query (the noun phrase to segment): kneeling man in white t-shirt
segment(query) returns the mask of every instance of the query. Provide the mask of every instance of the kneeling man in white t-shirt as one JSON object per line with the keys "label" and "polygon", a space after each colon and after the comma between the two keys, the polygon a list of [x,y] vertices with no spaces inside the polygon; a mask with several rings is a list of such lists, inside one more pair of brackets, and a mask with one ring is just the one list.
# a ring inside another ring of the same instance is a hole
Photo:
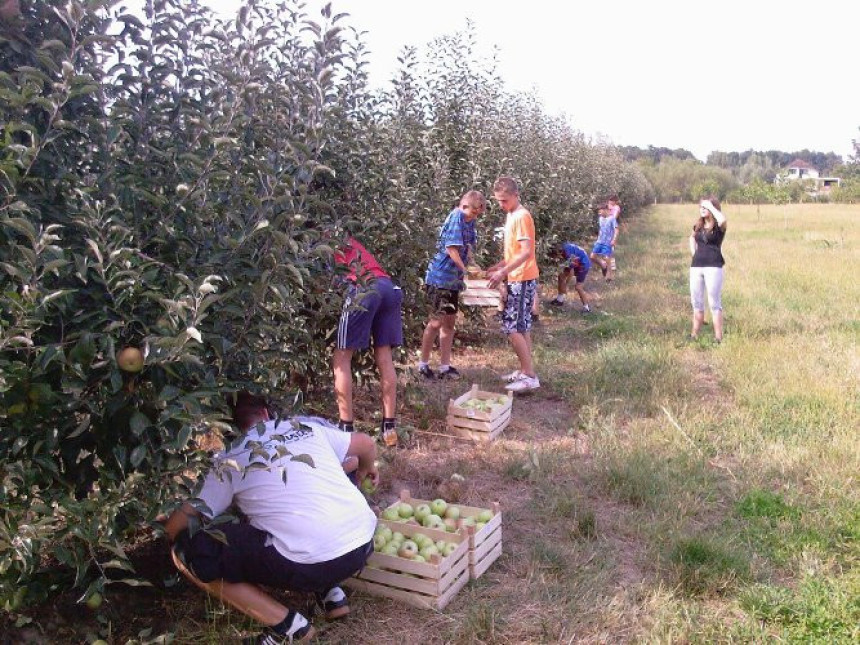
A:
{"label": "kneeling man in white t-shirt", "polygon": [[[341,464],[348,457],[358,458],[358,482],[369,476],[375,485],[378,479],[375,441],[366,434],[345,432],[317,417],[300,417],[271,421],[265,399],[243,392],[236,395],[232,418],[244,433],[229,449],[215,457],[195,499],[185,503],[168,518],[164,530],[180,555],[179,568],[195,584],[267,626],[256,642],[266,644],[308,640],[314,636],[314,628],[302,614],[286,607],[264,592],[259,585],[294,591],[314,592],[328,619],[340,618],[350,612],[345,595],[338,584],[360,570],[373,550],[372,539],[377,519],[359,490],[347,479]],[[237,523],[207,522],[228,510],[234,503],[248,521]]]}

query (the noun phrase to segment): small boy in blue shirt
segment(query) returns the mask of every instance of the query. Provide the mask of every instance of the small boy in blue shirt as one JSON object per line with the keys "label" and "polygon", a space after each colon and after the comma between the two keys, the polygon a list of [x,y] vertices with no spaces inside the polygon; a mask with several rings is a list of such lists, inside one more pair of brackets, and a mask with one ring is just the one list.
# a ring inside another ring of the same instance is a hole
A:
{"label": "small boy in blue shirt", "polygon": [[430,305],[430,317],[422,337],[421,356],[418,366],[419,374],[428,379],[437,378],[436,374],[429,366],[430,355],[437,336],[440,344],[440,362],[438,378],[457,380],[460,376],[458,370],[450,365],[456,317],[459,310],[459,294],[465,287],[463,279],[468,265],[477,243],[475,220],[485,211],[486,199],[480,191],[472,190],[462,196],[459,206],[450,212],[442,226],[437,245],[437,252],[429,264],[425,279],[425,288]]}
{"label": "small boy in blue shirt", "polygon": [[562,307],[566,298],[568,282],[572,276],[576,276],[575,289],[583,305],[583,312],[587,313],[591,311],[589,303],[589,295],[584,288],[584,283],[591,267],[591,263],[587,252],[579,246],[569,242],[565,242],[558,245],[550,254],[552,258],[564,260],[557,281],[558,295],[547,304],[557,307]]}
{"label": "small boy in blue shirt", "polygon": [[618,234],[618,224],[616,218],[610,211],[608,204],[604,203],[597,208],[599,213],[598,224],[599,230],[597,239],[590,255],[590,259],[600,265],[602,273],[608,283],[614,278],[614,272],[611,265],[612,257]]}

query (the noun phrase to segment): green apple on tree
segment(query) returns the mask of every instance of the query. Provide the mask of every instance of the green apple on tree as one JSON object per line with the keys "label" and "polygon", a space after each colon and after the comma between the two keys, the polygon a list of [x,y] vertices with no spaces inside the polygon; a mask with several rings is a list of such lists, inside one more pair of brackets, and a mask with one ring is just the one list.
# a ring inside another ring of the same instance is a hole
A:
{"label": "green apple on tree", "polygon": [[136,347],[126,347],[119,351],[116,357],[117,363],[120,369],[129,373],[138,373],[144,368],[144,357],[142,352]]}

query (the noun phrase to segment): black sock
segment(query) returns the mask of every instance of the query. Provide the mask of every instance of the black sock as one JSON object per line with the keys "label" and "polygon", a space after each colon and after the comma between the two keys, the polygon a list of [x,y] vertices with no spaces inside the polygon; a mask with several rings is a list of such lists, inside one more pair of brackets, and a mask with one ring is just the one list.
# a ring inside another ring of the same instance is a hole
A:
{"label": "black sock", "polygon": [[382,426],[383,430],[390,430],[396,428],[396,418],[383,418],[383,424]]}
{"label": "black sock", "polygon": [[338,423],[338,428],[343,431],[348,432],[354,432],[354,421],[346,421],[342,419]]}

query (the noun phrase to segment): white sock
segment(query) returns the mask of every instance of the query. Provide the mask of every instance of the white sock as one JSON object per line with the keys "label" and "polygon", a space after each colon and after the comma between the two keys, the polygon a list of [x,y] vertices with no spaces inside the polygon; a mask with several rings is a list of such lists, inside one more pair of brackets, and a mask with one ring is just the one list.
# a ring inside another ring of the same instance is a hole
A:
{"label": "white sock", "polygon": [[566,298],[566,294],[558,294],[556,298],[557,301],[563,303],[565,302]]}
{"label": "white sock", "polygon": [[418,368],[421,369],[429,366],[429,363],[428,362],[420,361],[418,363]]}
{"label": "white sock", "polygon": [[440,364],[439,368],[439,372],[443,372],[448,371],[448,370],[450,367],[450,365],[448,364]]}

